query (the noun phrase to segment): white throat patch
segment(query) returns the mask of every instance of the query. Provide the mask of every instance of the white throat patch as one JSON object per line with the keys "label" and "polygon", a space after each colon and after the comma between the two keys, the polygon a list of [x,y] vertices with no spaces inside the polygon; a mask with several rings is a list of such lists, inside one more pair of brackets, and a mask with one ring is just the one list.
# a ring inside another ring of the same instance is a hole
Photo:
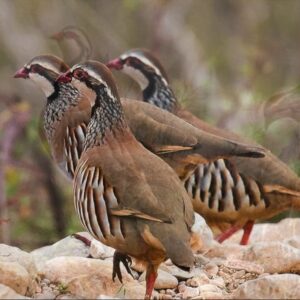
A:
{"label": "white throat patch", "polygon": [[[146,57],[137,53],[133,52],[128,55],[128,54],[121,55],[119,59],[125,60],[128,56],[137,58],[139,60],[146,65],[150,66],[160,78],[161,78],[165,85],[168,85],[168,83],[158,67],[154,64]],[[141,72],[130,67],[125,64],[123,67],[122,71],[130,76],[137,81],[142,89],[145,89],[149,83],[147,78]],[[135,72],[131,71],[134,70]],[[140,74],[135,74],[138,73]],[[144,84],[147,83],[146,85]]]}
{"label": "white throat patch", "polygon": [[149,85],[149,81],[148,80],[140,70],[136,69],[125,64],[123,67],[122,72],[128,75],[136,81],[138,81],[137,82],[142,90],[144,90]]}
{"label": "white throat patch", "polygon": [[30,79],[36,83],[42,90],[47,98],[54,93],[54,88],[50,81],[48,80],[44,77],[36,73],[29,73],[29,75]]}

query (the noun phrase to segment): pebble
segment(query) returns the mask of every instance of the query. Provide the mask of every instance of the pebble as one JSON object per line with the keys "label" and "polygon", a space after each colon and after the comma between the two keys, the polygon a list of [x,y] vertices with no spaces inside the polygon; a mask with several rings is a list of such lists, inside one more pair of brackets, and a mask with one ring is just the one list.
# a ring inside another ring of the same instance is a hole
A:
{"label": "pebble", "polygon": [[219,269],[217,265],[215,263],[209,262],[211,263],[206,264],[203,269],[207,274],[209,276],[214,276],[218,273]]}
{"label": "pebble", "polygon": [[217,277],[215,278],[210,280],[210,283],[222,289],[225,288],[225,283],[223,278],[221,277]]}
{"label": "pebble", "polygon": [[188,287],[186,286],[185,290],[183,292],[182,296],[184,299],[191,298],[198,296],[200,293],[200,292],[199,288]]}
{"label": "pebble", "polygon": [[159,299],[172,299],[173,298],[172,295],[166,294],[160,294],[159,297]]}
{"label": "pebble", "polygon": [[188,285],[192,287],[199,287],[200,285],[207,284],[211,281],[210,280],[207,276],[208,275],[202,274],[196,277],[192,277],[194,278],[187,280],[187,285]]}
{"label": "pebble", "polygon": [[216,286],[212,284],[206,284],[201,286],[200,285],[199,289],[201,293],[206,292],[221,292],[221,290]]}
{"label": "pebble", "polygon": [[41,293],[35,294],[35,298],[38,299],[55,299],[57,295],[51,291],[48,291],[44,292],[44,291]]}
{"label": "pebble", "polygon": [[167,289],[165,293],[169,295],[173,295],[171,296],[175,295],[175,291],[170,289]]}
{"label": "pebble", "polygon": [[237,279],[241,278],[246,274],[245,270],[240,270],[236,272],[232,275],[233,277],[233,278]]}
{"label": "pebble", "polygon": [[179,293],[183,293],[186,289],[188,287],[184,284],[180,284],[179,283],[178,288]]}

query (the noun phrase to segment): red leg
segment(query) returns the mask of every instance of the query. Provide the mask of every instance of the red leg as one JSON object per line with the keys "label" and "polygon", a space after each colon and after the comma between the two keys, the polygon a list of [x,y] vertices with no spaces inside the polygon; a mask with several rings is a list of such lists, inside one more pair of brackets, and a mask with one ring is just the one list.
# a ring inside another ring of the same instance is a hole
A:
{"label": "red leg", "polygon": [[241,240],[240,245],[247,245],[249,240],[250,235],[252,231],[254,223],[254,221],[250,221],[252,220],[248,221],[247,222],[243,227],[244,232]]}
{"label": "red leg", "polygon": [[241,228],[237,226],[233,226],[231,227],[227,230],[220,234],[216,239],[219,243],[223,243],[222,242],[230,237]]}
{"label": "red leg", "polygon": [[156,267],[152,265],[148,265],[146,275],[146,292],[144,300],[145,299],[150,299],[154,288],[154,284],[157,277],[157,267]]}

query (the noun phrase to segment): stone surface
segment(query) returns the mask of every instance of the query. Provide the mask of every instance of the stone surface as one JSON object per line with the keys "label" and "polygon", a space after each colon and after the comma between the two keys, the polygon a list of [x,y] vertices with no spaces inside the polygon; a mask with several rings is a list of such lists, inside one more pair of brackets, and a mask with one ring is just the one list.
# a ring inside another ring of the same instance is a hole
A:
{"label": "stone surface", "polygon": [[249,281],[239,286],[235,292],[231,295],[231,299],[300,299],[300,288],[299,290],[300,282],[300,276],[292,274],[282,274],[278,275],[272,275],[266,276]]}
{"label": "stone surface", "polygon": [[1,284],[0,285],[0,299],[31,299],[28,297],[26,297],[17,293],[16,292],[16,291],[5,285]]}
{"label": "stone surface", "polygon": [[89,250],[89,254],[94,258],[100,259],[104,259],[109,257],[113,257],[113,255],[115,251],[114,249],[105,245],[94,239],[93,239]]}
{"label": "stone surface", "polygon": [[[109,260],[101,260],[78,257],[57,257],[46,262],[45,267],[43,271],[43,275],[52,282],[58,282],[62,284],[67,292],[69,292],[83,298],[95,298],[102,294],[112,296],[114,297],[122,286],[117,279],[114,283],[112,280],[112,262]],[[129,283],[134,281],[130,275],[122,269],[123,283]]]}
{"label": "stone surface", "polygon": [[242,260],[251,261],[263,267],[264,272],[271,273],[287,273],[293,271],[300,271],[300,250],[286,244],[279,242],[262,242],[247,248],[244,252],[242,256]]}
{"label": "stone surface", "polygon": [[[115,295],[115,297],[123,299],[143,299],[145,295],[146,288],[144,284],[146,283],[144,282],[141,283],[137,282],[127,282],[127,283],[123,285]],[[159,294],[155,291],[154,290],[152,294],[152,298],[154,297],[158,297]]]}
{"label": "stone surface", "polygon": [[[169,273],[160,269],[158,271],[158,276],[155,282],[154,288],[157,289],[171,289],[177,287],[178,283],[178,281],[176,277]],[[140,282],[145,281],[145,272],[140,276],[139,280]]]}
{"label": "stone surface", "polygon": [[16,262],[2,262],[4,261],[0,262],[0,283],[5,285],[8,286],[14,290],[19,294],[24,295],[26,294],[30,284],[31,280],[30,281],[30,276],[26,269],[22,266]]}
{"label": "stone surface", "polygon": [[195,215],[195,222],[192,228],[193,236],[191,242],[192,251],[197,252],[201,251],[202,252],[206,251],[212,247],[213,235],[212,231],[211,230],[206,223],[204,218],[198,214],[196,212]]}
{"label": "stone surface", "polygon": [[187,285],[191,286],[192,287],[198,287],[202,285],[207,284],[211,281],[210,280],[204,273],[202,274],[200,274],[200,275],[187,280]]}
{"label": "stone surface", "polygon": [[9,246],[4,244],[0,244],[0,261],[11,262],[16,262],[22,266],[26,269],[28,273],[34,276],[37,274],[37,270],[32,255],[24,251],[23,251],[16,247]]}
{"label": "stone surface", "polygon": [[[43,269],[46,261],[56,257],[65,256],[71,256],[88,257],[89,253],[89,248],[81,241],[71,236],[69,236],[57,242],[52,245],[43,247],[35,250],[31,252],[32,255],[39,270]],[[84,232],[79,232],[79,234],[89,239],[94,239],[88,233]]]}
{"label": "stone surface", "polygon": [[[249,244],[255,244],[259,242],[283,241],[291,238],[298,235],[300,231],[300,222],[299,218],[286,218],[277,223],[272,224],[268,223],[260,224],[255,224],[252,231],[251,236],[250,234]],[[239,243],[243,233],[241,229],[240,231],[235,234],[224,242],[224,244],[233,243]]]}
{"label": "stone surface", "polygon": [[208,252],[207,250],[206,256],[212,259],[229,258],[241,258],[246,248],[251,247],[249,246],[242,246],[238,244],[232,244],[234,243],[226,244],[221,244],[215,241],[214,242],[213,246]]}
{"label": "stone surface", "polygon": [[[30,296],[35,293],[37,286],[37,280],[38,278],[37,273],[37,269],[35,265],[33,257],[28,253],[19,249],[20,248],[9,246],[4,244],[0,244],[0,262],[1,266],[0,269],[4,268],[5,272],[1,270],[0,277],[0,284],[5,281],[10,283],[5,283],[14,289],[18,292]],[[20,282],[22,282],[22,286],[18,284],[14,277],[19,278]]]}
{"label": "stone surface", "polygon": [[189,272],[187,272],[181,269],[174,265],[168,266],[164,264],[161,264],[160,269],[165,271],[171,274],[180,280],[181,279],[185,280],[190,278],[198,276],[204,273],[200,268],[194,268]]}
{"label": "stone surface", "polygon": [[203,269],[207,275],[211,277],[216,275],[217,274],[219,269],[217,265],[215,263],[211,262],[207,264],[203,267]]}
{"label": "stone surface", "polygon": [[183,299],[192,298],[193,298],[199,295],[200,293],[200,292],[199,288],[195,288],[186,286],[187,287],[183,290],[182,295]]}
{"label": "stone surface", "polygon": [[252,262],[241,260],[236,259],[232,259],[230,260],[226,260],[223,265],[229,268],[237,270],[241,270],[246,271],[250,273],[255,273],[260,274],[264,273],[264,268],[260,265]]}

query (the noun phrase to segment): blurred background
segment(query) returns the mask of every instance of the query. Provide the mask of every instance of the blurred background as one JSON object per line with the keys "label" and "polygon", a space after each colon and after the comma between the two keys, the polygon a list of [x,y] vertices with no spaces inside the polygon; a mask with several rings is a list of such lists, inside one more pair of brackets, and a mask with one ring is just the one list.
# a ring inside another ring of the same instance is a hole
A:
{"label": "blurred background", "polygon": [[[61,57],[70,63],[83,58],[92,58],[103,61],[114,58],[130,48],[143,47],[153,50],[163,63],[179,101],[186,107],[206,121],[242,134],[270,149],[299,174],[300,138],[299,118],[300,114],[298,87],[300,76],[300,17],[300,1],[296,0],[201,0],[160,0],[144,1],[140,0],[76,1],[0,0],[0,242],[10,243],[28,250],[53,242],[66,235],[82,229],[74,212],[70,185],[52,164],[51,159],[39,136],[40,115],[45,102],[45,96],[29,81],[12,79],[15,71],[37,55],[50,53]],[[81,29],[85,41],[80,50],[71,44],[63,45],[49,37],[67,26]],[[141,98],[141,94],[137,85],[123,74],[115,73],[121,96]]]}

